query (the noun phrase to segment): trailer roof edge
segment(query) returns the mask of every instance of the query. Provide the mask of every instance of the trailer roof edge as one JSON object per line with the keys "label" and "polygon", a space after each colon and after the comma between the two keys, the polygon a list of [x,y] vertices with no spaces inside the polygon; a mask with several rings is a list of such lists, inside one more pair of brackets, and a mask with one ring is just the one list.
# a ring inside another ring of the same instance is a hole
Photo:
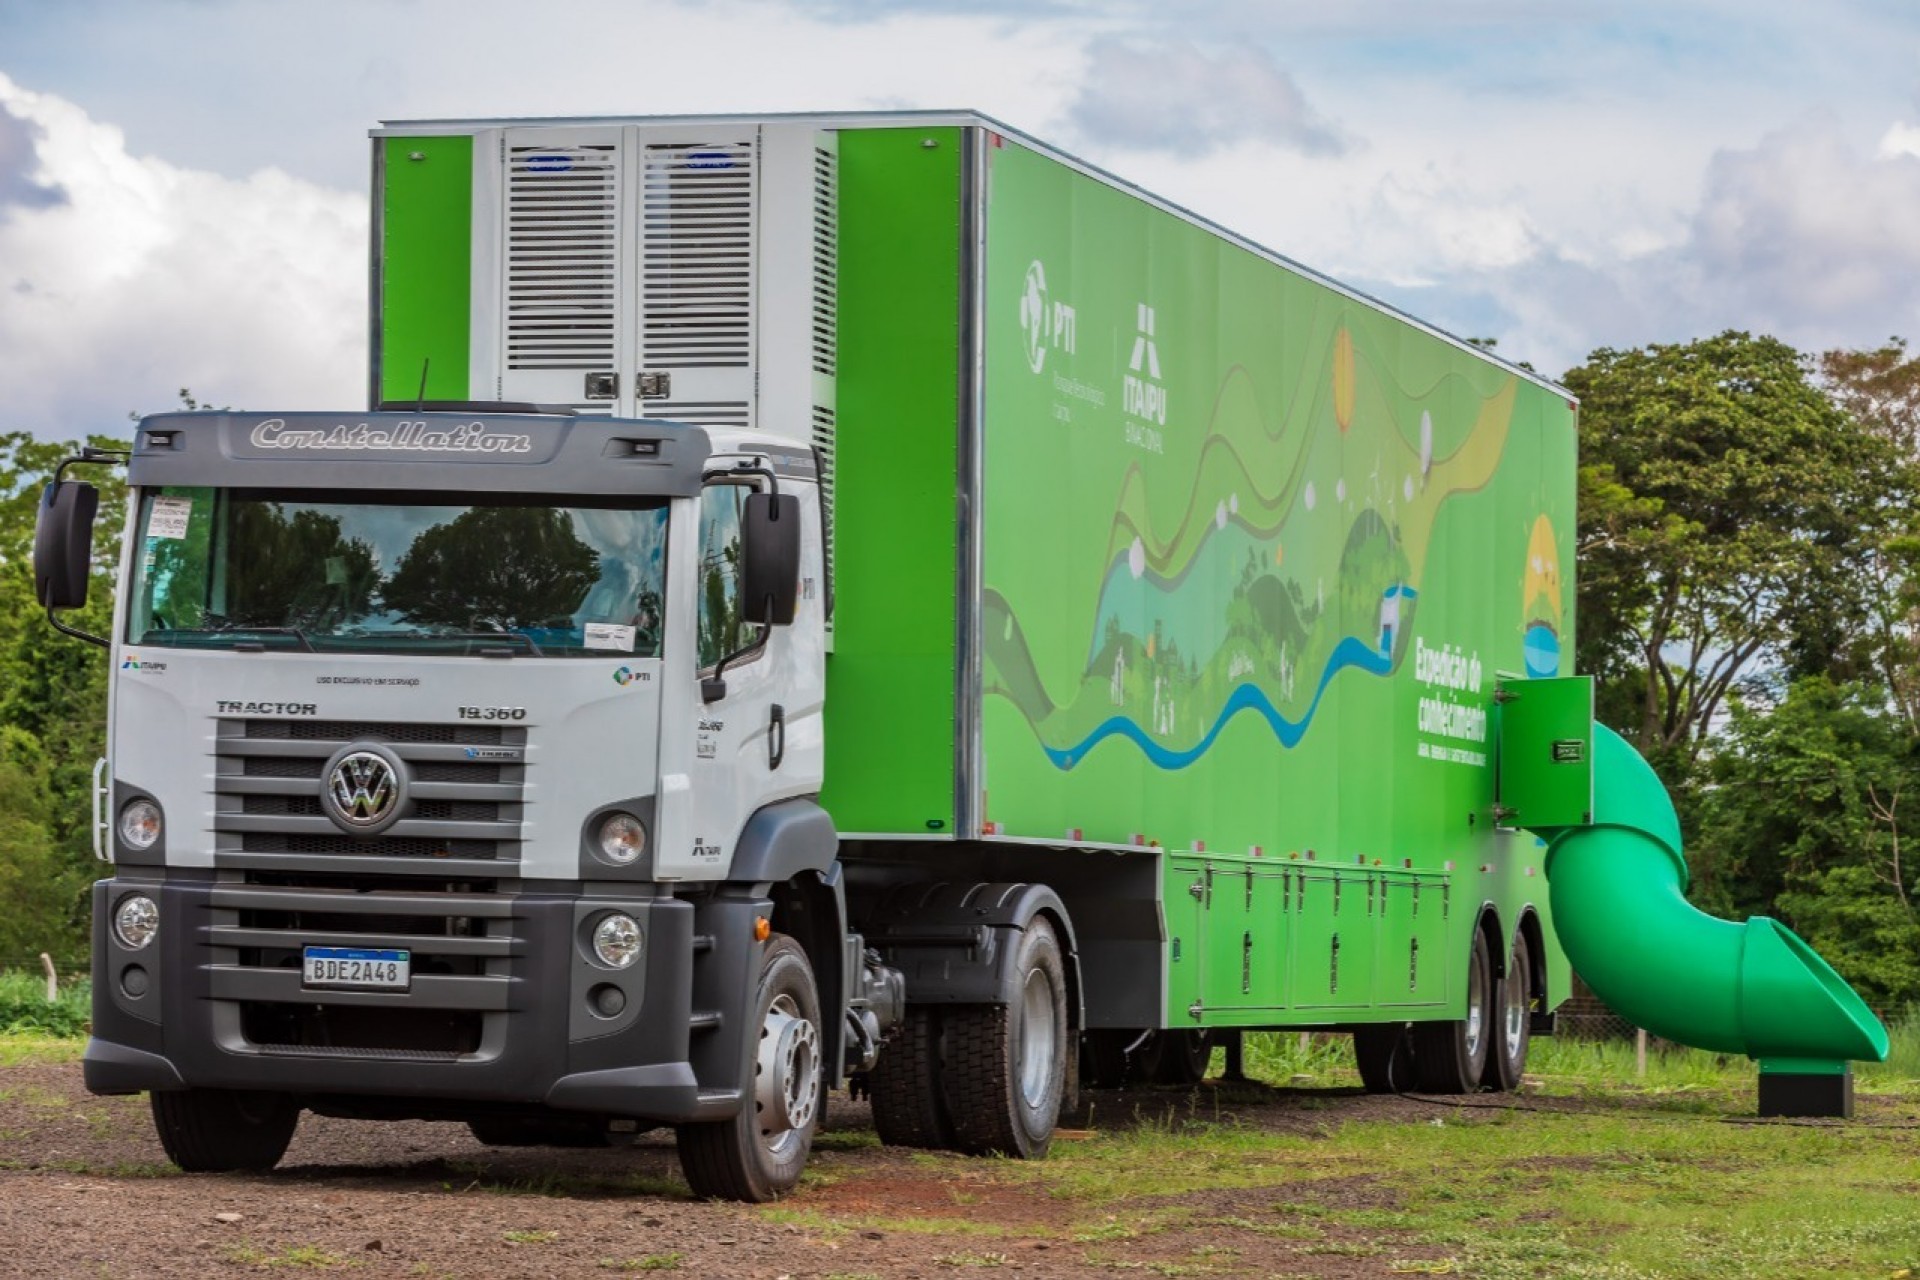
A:
{"label": "trailer roof edge", "polygon": [[1134,182],[979,111],[964,108],[896,111],[794,112],[552,117],[446,118],[411,120],[382,120],[369,137],[459,135],[479,129],[515,127],[602,127],[649,124],[704,125],[748,125],[762,123],[811,123],[820,128],[910,126],[983,127],[1134,196],[1162,210],[1202,228],[1243,249],[1351,299],[1389,315],[1480,360],[1499,367],[1578,406],[1578,397],[1563,384],[1488,350],[1151,191]]}

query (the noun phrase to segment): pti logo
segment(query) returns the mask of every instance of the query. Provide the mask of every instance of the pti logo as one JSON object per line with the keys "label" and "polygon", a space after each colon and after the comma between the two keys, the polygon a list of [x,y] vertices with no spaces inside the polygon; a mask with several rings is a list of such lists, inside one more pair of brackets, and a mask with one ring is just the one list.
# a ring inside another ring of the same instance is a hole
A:
{"label": "pti logo", "polygon": [[1071,356],[1076,350],[1076,314],[1073,305],[1050,298],[1044,265],[1037,259],[1030,263],[1025,276],[1020,303],[1020,322],[1025,342],[1027,362],[1034,373],[1043,371],[1047,351],[1050,347]]}

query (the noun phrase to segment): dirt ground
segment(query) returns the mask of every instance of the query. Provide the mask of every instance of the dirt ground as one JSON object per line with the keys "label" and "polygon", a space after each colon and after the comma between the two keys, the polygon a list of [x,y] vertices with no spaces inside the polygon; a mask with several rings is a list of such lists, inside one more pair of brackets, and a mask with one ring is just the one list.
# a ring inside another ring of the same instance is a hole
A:
{"label": "dirt ground", "polygon": [[[94,1098],[83,1091],[78,1065],[28,1065],[0,1070],[0,1276],[209,1277],[322,1269],[362,1276],[595,1276],[657,1271],[715,1277],[953,1277],[981,1267],[1039,1277],[1098,1274],[1374,1276],[1412,1271],[1435,1254],[1412,1243],[1388,1256],[1342,1256],[1337,1227],[1291,1239],[1276,1230],[1292,1200],[1324,1208],[1390,1208],[1390,1199],[1363,1177],[1090,1207],[1050,1195],[988,1161],[930,1160],[873,1144],[866,1107],[836,1094],[806,1182],[780,1205],[761,1207],[692,1201],[679,1179],[670,1133],[660,1130],[618,1150],[489,1149],[456,1124],[347,1122],[306,1115],[282,1165],[269,1176],[183,1175],[166,1163],[141,1098]],[[1408,1099],[1370,1097],[1353,1090],[1274,1090],[1239,1087],[1223,1110],[1210,1098],[1207,1109],[1261,1129],[1310,1135],[1359,1118],[1431,1123],[1432,1110]],[[1190,1109],[1193,1099],[1161,1093],[1088,1095],[1103,1118]],[[1189,1212],[1195,1224],[1137,1236],[1100,1228],[1164,1210],[1170,1205]],[[1083,1139],[1085,1132],[1065,1127],[1060,1141]],[[993,1224],[997,1234],[968,1233],[977,1224]]]}

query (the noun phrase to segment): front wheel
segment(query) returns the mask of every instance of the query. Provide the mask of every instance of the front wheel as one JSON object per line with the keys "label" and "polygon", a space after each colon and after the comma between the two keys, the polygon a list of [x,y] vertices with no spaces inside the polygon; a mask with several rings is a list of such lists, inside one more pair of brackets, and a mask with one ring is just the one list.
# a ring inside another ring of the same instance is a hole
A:
{"label": "front wheel", "polygon": [[1495,985],[1493,1035],[1483,1081],[1488,1088],[1503,1092],[1515,1090],[1521,1084],[1530,1043],[1530,1026],[1533,998],[1530,949],[1524,932],[1515,934],[1505,974]]}
{"label": "front wheel", "polygon": [[770,1201],[792,1189],[801,1175],[819,1122],[824,1084],[820,1008],[814,976],[804,952],[792,938],[775,934],[764,950],[753,1015],[758,1033],[747,1068],[746,1095],[739,1113],[729,1120],[680,1125],[676,1135],[682,1170],[696,1196],[754,1202]]}
{"label": "front wheel", "polygon": [[1054,930],[1045,919],[1037,918],[1027,925],[1017,941],[1005,1004],[954,1007],[946,1017],[944,1074],[956,1145],[969,1154],[998,1153],[1022,1159],[1043,1157],[1050,1145],[1065,1095],[1068,1027],[1065,966]]}
{"label": "front wheel", "polygon": [[1415,1068],[1419,1091],[1438,1094],[1462,1094],[1477,1091],[1487,1067],[1494,997],[1494,982],[1489,948],[1484,930],[1474,929],[1468,962],[1466,1015],[1462,1020],[1415,1023]]}
{"label": "front wheel", "polygon": [[266,1171],[274,1167],[287,1151],[301,1112],[289,1094],[197,1088],[153,1093],[149,1099],[156,1130],[168,1158],[186,1172]]}

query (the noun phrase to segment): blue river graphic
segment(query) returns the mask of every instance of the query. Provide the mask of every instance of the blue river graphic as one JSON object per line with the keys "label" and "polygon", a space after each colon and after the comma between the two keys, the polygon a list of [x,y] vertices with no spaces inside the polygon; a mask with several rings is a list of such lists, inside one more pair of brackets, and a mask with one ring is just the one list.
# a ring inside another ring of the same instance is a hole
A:
{"label": "blue river graphic", "polygon": [[1117,735],[1131,739],[1156,766],[1168,770],[1183,769],[1205,755],[1231,717],[1246,709],[1259,712],[1284,747],[1293,748],[1304,736],[1328,685],[1340,671],[1353,667],[1381,677],[1392,672],[1391,649],[1385,651],[1351,635],[1342,639],[1330,656],[1306,711],[1297,722],[1286,719],[1256,684],[1244,683],[1235,687],[1209,730],[1197,744],[1185,750],[1172,750],[1157,743],[1136,723],[1127,716],[1114,716],[1101,723],[1081,742],[1063,749],[1042,746],[1050,760],[1061,770],[1070,769],[1103,739]]}

